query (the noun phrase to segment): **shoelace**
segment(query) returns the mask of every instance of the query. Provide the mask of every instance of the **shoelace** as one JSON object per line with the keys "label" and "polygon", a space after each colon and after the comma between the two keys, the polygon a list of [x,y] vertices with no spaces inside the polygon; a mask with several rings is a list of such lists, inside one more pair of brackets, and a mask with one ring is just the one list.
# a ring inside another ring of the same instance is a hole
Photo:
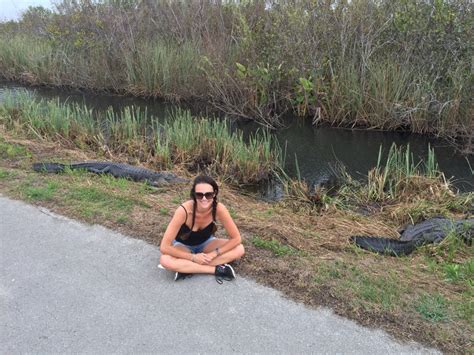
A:
{"label": "shoelace", "polygon": [[216,282],[219,284],[223,284],[223,281],[232,281],[232,278],[227,276],[215,276]]}

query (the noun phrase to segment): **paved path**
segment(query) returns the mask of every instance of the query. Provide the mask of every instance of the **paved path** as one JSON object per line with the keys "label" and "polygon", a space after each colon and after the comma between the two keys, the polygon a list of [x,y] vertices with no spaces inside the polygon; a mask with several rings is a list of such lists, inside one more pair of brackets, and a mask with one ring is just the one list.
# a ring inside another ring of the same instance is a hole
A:
{"label": "paved path", "polygon": [[159,249],[140,240],[133,239],[99,226],[90,226],[55,214],[45,209],[35,207],[0,196],[0,354],[35,353],[231,353],[374,353],[383,354],[390,353],[435,352],[415,344],[398,344],[384,332],[365,328],[335,315],[328,309],[313,310],[283,298],[278,292],[241,277],[234,281],[218,285],[213,276],[202,275],[174,283],[172,272],[158,269]]}

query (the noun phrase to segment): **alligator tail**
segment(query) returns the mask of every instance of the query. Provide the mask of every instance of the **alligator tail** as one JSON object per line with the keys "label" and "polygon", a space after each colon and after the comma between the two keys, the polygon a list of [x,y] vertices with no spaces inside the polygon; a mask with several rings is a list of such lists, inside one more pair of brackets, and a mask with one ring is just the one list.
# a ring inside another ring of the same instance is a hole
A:
{"label": "alligator tail", "polygon": [[37,172],[41,172],[58,173],[64,172],[66,165],[58,163],[34,163],[33,166],[33,170]]}
{"label": "alligator tail", "polygon": [[384,238],[364,236],[350,236],[350,241],[354,243],[361,248],[367,250],[375,252],[381,254],[395,256],[408,255],[412,253],[415,249],[417,247],[417,243],[413,242],[405,242],[388,238]]}

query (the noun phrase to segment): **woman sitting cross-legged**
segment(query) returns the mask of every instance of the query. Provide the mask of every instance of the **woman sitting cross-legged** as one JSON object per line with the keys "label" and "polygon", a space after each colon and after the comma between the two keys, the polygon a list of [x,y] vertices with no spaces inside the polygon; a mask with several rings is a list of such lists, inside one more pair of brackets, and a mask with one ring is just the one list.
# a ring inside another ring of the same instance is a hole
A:
{"label": "woman sitting cross-legged", "polygon": [[[165,269],[176,271],[175,280],[183,279],[187,276],[196,273],[202,273],[215,274],[217,282],[222,283],[222,279],[231,280],[235,278],[235,273],[232,267],[228,263],[244,256],[244,249],[239,231],[226,207],[221,203],[217,201],[217,197],[219,189],[217,184],[210,176],[197,176],[194,181],[191,191],[191,199],[185,202],[177,208],[164,234],[160,247],[161,254],[160,263]],[[224,227],[230,239],[219,239],[214,236],[217,229],[216,221],[220,222]]]}

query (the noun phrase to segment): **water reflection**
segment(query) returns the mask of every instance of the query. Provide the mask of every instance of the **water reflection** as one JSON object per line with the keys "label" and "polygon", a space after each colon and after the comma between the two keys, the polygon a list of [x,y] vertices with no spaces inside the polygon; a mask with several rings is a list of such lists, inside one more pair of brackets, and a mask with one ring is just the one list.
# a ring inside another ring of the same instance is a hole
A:
{"label": "water reflection", "polygon": [[[467,157],[461,155],[441,141],[414,134],[403,133],[360,130],[353,130],[325,127],[313,127],[310,121],[292,118],[285,128],[278,130],[275,134],[282,147],[286,146],[287,162],[287,169],[292,176],[296,176],[297,172],[295,160],[296,156],[301,177],[313,184],[325,179],[331,172],[331,166],[339,161],[346,166],[348,172],[356,178],[364,178],[369,170],[376,165],[379,148],[381,144],[386,155],[392,143],[405,146],[409,144],[416,161],[427,158],[429,144],[434,148],[436,157],[441,170],[445,173],[447,178],[452,178],[456,187],[463,191],[474,191],[474,177],[471,166],[474,170],[474,161],[473,156]],[[39,88],[33,91],[37,97],[48,99],[58,98],[62,102],[67,102],[85,104],[98,112],[102,112],[111,107],[118,112],[124,107],[133,105],[142,109],[159,120],[163,120],[176,106],[160,100],[139,98],[57,89]],[[11,83],[0,83],[0,101],[6,90],[25,89],[23,86]],[[238,123],[231,126],[244,130],[248,134],[255,131],[259,126],[251,123]],[[202,108],[186,107],[196,113],[204,110]]]}
{"label": "water reflection", "polygon": [[[474,179],[466,157],[456,153],[455,150],[440,141],[434,140],[420,135],[395,132],[352,130],[324,127],[314,127],[308,122],[300,122],[278,133],[279,141],[288,141],[288,153],[289,157],[296,154],[302,176],[308,179],[313,179],[318,175],[324,176],[329,173],[328,164],[342,161],[352,175],[361,177],[366,176],[368,171],[376,165],[380,147],[386,155],[390,147],[394,143],[400,146],[410,145],[410,150],[413,154],[416,161],[426,159],[429,146],[433,147],[441,170],[445,173],[448,178],[452,177],[464,186],[474,188]],[[295,173],[295,167],[288,166]],[[471,156],[470,164],[474,167]],[[320,172],[314,171],[319,168]]]}

